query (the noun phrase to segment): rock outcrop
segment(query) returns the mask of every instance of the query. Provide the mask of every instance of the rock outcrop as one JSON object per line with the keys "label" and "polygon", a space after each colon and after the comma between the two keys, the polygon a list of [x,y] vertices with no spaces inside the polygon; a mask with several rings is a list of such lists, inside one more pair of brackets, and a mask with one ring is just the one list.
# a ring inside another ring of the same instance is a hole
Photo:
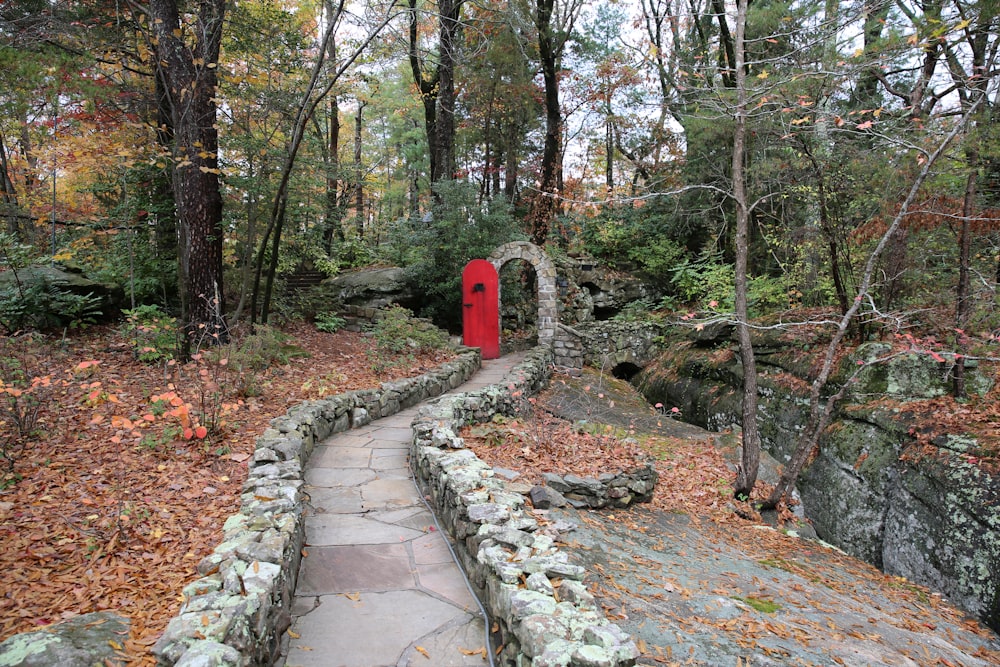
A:
{"label": "rock outcrop", "polygon": [[[910,424],[898,408],[882,408],[866,403],[874,394],[903,401],[940,395],[944,368],[930,357],[907,355],[865,369],[821,439],[820,452],[800,477],[798,488],[806,514],[822,539],[893,574],[941,592],[958,606],[975,615],[995,630],[1000,630],[1000,482],[1000,478],[977,464],[977,442],[960,434],[940,437],[929,446],[915,447]],[[728,338],[719,337],[719,347],[701,346],[693,341],[674,341],[658,362],[639,376],[639,385],[648,400],[679,408],[685,420],[717,431],[739,424],[742,368]],[[762,340],[759,349],[760,390],[759,425],[764,447],[781,462],[787,461],[805,421],[808,408],[805,355],[774,340]],[[969,368],[969,385],[982,391],[990,387],[990,378]],[[864,347],[844,363],[854,365],[861,358],[876,358],[881,350]]]}
{"label": "rock outcrop", "polygon": [[130,620],[107,611],[80,615],[37,631],[13,635],[0,644],[0,665],[7,667],[91,667],[95,665],[124,665],[127,661],[120,649],[129,636]]}
{"label": "rock outcrop", "polygon": [[419,300],[408,280],[406,270],[398,267],[382,267],[384,268],[366,269],[342,274],[326,280],[323,284],[334,291],[342,304],[357,309],[373,311],[395,303],[412,309]]}

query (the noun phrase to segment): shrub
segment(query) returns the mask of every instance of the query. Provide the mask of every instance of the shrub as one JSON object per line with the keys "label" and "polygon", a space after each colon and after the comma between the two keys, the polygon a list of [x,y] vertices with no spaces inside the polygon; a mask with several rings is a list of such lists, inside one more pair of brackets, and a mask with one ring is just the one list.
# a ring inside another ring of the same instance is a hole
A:
{"label": "shrub", "polygon": [[379,312],[374,321],[368,328],[375,340],[378,350],[383,353],[400,353],[405,351],[422,352],[446,348],[450,344],[448,334],[427,321],[414,318],[411,310],[395,305]]}
{"label": "shrub", "polygon": [[315,322],[316,328],[320,331],[330,333],[335,333],[344,327],[347,323],[344,318],[332,313],[326,312],[316,315]]}
{"label": "shrub", "polygon": [[4,434],[0,428],[0,456],[6,463],[8,471],[12,471],[18,454],[22,451],[26,441],[37,435],[39,413],[42,405],[52,400],[55,389],[52,377],[53,360],[47,356],[41,337],[35,334],[24,334],[4,338],[0,343],[0,417],[12,430]]}
{"label": "shrub", "polygon": [[142,305],[130,310],[123,311],[126,317],[125,333],[129,340],[137,359],[145,363],[155,363],[169,360],[174,358],[178,349],[179,339],[179,329],[176,320],[165,313],[156,305]]}
{"label": "shrub", "polygon": [[287,320],[316,320],[322,314],[333,312],[338,309],[341,304],[339,293],[339,289],[330,283],[324,282],[304,289],[293,291],[278,300],[277,306]]}
{"label": "shrub", "polygon": [[76,294],[48,281],[40,280],[30,283],[0,288],[0,325],[10,332],[26,329],[34,329],[42,331],[66,327],[74,328],[96,322],[102,315],[102,300],[92,294]]}
{"label": "shrub", "polygon": [[208,350],[209,358],[215,363],[226,358],[230,373],[236,373],[230,381],[234,384],[233,392],[237,395],[245,397],[259,395],[261,391],[258,380],[258,373],[274,365],[285,365],[291,358],[308,356],[307,352],[300,347],[289,342],[290,338],[278,329],[265,325],[257,325],[252,334],[219,348]]}
{"label": "shrub", "polygon": [[734,267],[722,262],[717,257],[709,256],[695,261],[687,260],[681,262],[673,269],[671,281],[679,297],[686,302],[703,301],[715,301],[719,310],[731,310],[734,306]]}

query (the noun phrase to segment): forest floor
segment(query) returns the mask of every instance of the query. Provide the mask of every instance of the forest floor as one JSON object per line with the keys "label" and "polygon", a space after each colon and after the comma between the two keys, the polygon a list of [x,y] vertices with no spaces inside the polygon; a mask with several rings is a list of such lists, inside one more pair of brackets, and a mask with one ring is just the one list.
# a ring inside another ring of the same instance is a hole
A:
{"label": "forest floor", "polygon": [[[0,437],[13,466],[0,477],[0,639],[83,613],[112,609],[132,618],[132,634],[120,651],[132,665],[152,665],[149,649],[180,606],[180,589],[196,576],[195,565],[218,544],[223,521],[239,507],[239,495],[254,441],[270,420],[297,403],[423,372],[444,360],[444,355],[383,355],[369,336],[349,332],[321,333],[308,324],[289,328],[290,339],[275,347],[240,339],[225,353],[205,355],[186,365],[138,362],[135,344],[115,329],[96,327],[37,349],[6,348],[0,358],[16,359],[26,374],[19,396],[5,392]],[[525,400],[525,416],[474,427],[468,434],[470,445],[491,464],[517,470],[530,480],[547,470],[587,475],[655,458],[661,477],[653,503],[631,511],[574,513],[580,528],[569,536],[572,557],[588,566],[589,584],[610,617],[637,638],[645,664],[676,664],[705,657],[705,646],[725,645],[726,665],[749,654],[779,657],[789,644],[832,637],[847,646],[860,634],[870,646],[904,631],[938,633],[941,664],[962,664],[963,655],[986,664],[1000,664],[996,636],[947,606],[940,597],[810,543],[767,529],[733,511],[729,436],[707,433],[651,408],[626,383],[592,372],[579,380],[556,375],[548,391]],[[844,600],[822,599],[821,612],[859,600],[854,617],[817,616],[816,590],[846,591]],[[251,371],[253,360],[272,354],[285,362]],[[873,599],[896,614],[871,611]],[[34,399],[38,414],[26,410]],[[18,437],[19,424],[30,436]]]}
{"label": "forest floor", "polygon": [[[0,346],[0,440],[6,460],[0,460],[0,640],[84,613],[111,609],[132,619],[132,634],[120,651],[131,664],[153,664],[149,649],[179,609],[181,588],[196,577],[195,565],[221,541],[223,521],[238,510],[242,486],[255,440],[271,420],[301,402],[422,373],[447,359],[451,353],[385,354],[370,336],[350,332],[324,333],[301,323],[285,329],[286,340],[271,331],[251,338],[238,336],[231,345],[181,366],[162,357],[145,364],[137,356],[158,357],[151,347],[139,347],[116,327],[92,327],[67,337],[32,343],[26,338],[7,338]],[[262,369],[274,357],[280,362]]]}

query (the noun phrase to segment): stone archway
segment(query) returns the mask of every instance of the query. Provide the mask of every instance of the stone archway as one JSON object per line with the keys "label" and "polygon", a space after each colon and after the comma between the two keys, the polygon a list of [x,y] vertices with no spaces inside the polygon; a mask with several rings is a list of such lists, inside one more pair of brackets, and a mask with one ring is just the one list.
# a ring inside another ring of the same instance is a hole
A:
{"label": "stone archway", "polygon": [[528,262],[535,269],[537,280],[538,315],[537,319],[538,345],[552,345],[555,337],[555,330],[558,319],[557,303],[556,270],[554,264],[541,247],[529,242],[516,241],[504,244],[495,249],[487,259],[491,262],[499,274],[501,267],[511,260],[520,259]]}

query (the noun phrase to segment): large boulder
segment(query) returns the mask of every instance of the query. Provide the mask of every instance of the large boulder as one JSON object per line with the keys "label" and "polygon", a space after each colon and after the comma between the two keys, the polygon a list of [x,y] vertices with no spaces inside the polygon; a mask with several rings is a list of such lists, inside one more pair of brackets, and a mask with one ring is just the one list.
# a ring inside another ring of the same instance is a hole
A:
{"label": "large boulder", "polygon": [[342,274],[324,281],[324,285],[332,287],[343,304],[364,310],[366,309],[375,310],[395,303],[407,307],[413,307],[418,300],[412,285],[408,282],[406,270],[398,267],[382,267],[384,268],[364,269],[349,273]]}
{"label": "large boulder", "polygon": [[[94,309],[87,315],[109,319],[118,315],[124,301],[124,293],[121,287],[114,284],[98,282],[89,278],[79,269],[60,265],[39,264],[22,268],[16,271],[8,270],[0,273],[0,299],[12,300],[17,307],[38,308],[45,308],[49,301],[39,298],[37,304],[25,303],[21,295],[37,289],[45,291],[53,289],[94,300]],[[63,312],[34,313],[43,320],[59,321],[68,315]]]}
{"label": "large boulder", "polygon": [[114,613],[105,611],[81,615],[37,631],[15,635],[0,643],[0,667],[92,667],[96,665],[124,665],[127,661],[117,651],[127,639],[130,631],[130,620]]}

